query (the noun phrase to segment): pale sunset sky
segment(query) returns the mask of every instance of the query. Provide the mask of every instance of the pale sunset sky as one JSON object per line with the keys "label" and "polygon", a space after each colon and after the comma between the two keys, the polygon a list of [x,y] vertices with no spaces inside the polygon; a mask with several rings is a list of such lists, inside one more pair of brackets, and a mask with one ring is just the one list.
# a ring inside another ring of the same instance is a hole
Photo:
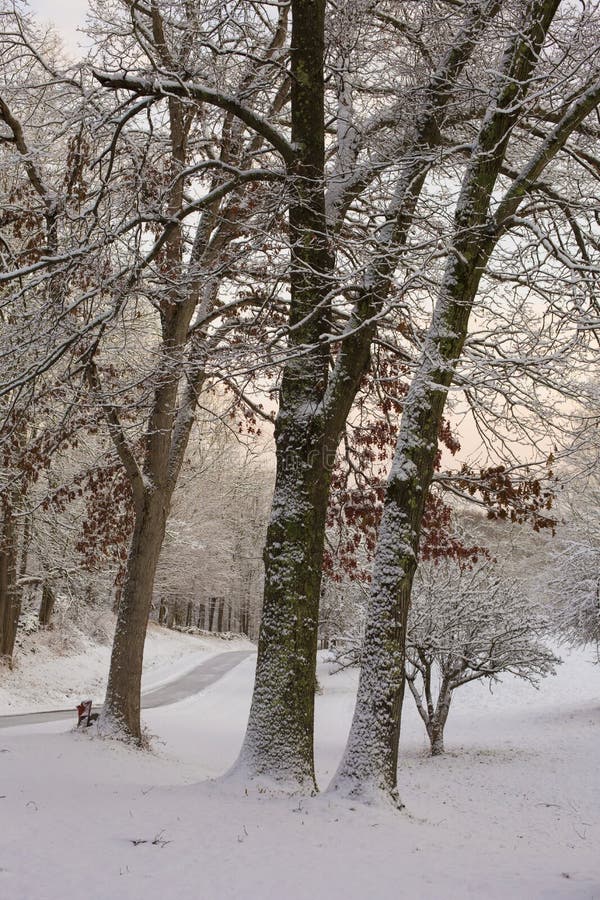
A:
{"label": "pale sunset sky", "polygon": [[87,0],[29,0],[29,7],[40,21],[53,23],[56,29],[60,34],[66,48],[72,53],[76,53],[78,41],[82,38],[77,32],[77,28],[83,25],[88,6]]}

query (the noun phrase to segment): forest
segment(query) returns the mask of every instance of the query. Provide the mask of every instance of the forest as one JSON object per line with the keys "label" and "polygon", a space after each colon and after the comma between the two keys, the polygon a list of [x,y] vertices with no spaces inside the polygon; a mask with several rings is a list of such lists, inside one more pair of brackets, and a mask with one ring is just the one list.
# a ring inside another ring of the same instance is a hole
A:
{"label": "forest", "polygon": [[[0,699],[3,713],[26,712],[19,686],[54,654],[64,661],[85,648],[107,647],[96,683],[69,663],[73,695],[95,683],[94,754],[152,754],[157,743],[143,713],[146,638],[180,653],[235,650],[257,659],[254,676],[243,662],[249,697],[226,783],[241,795],[312,798],[404,816],[402,721],[414,715],[428,757],[449,758],[447,722],[460,717],[476,687],[513,683],[539,688],[575,659],[600,660],[600,352],[600,5],[592,0],[91,0],[76,47],[21,0],[0,0]],[[323,781],[315,755],[319,694],[352,682],[352,697],[336,761]],[[589,722],[599,729],[598,668],[590,667],[583,680],[596,699]],[[497,897],[567,896],[506,885]],[[415,896],[446,897],[437,881],[430,893],[408,879]],[[52,709],[51,678],[47,693],[35,697],[35,710]],[[210,896],[259,896],[240,887]],[[574,895],[592,898],[597,881]],[[535,719],[536,692],[526,701]]]}

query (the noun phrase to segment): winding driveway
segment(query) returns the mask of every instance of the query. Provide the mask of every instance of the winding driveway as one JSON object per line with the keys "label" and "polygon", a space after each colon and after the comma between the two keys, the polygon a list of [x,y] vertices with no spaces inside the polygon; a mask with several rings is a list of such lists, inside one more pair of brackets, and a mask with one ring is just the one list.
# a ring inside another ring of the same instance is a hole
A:
{"label": "winding driveway", "polygon": [[[149,709],[172,704],[200,692],[217,681],[254,651],[242,650],[222,653],[201,663],[172,681],[142,694],[142,709]],[[58,710],[0,716],[0,728],[35,724],[64,719],[76,719],[76,711],[72,709]]]}

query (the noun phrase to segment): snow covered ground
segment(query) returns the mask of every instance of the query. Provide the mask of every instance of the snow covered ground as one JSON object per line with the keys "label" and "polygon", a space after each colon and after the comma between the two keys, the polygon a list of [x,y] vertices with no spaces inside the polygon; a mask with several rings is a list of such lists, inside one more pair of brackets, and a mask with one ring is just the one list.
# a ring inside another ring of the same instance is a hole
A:
{"label": "snow covered ground", "polygon": [[[458,691],[448,724],[446,757],[428,758],[423,727],[408,701],[404,721],[399,786],[406,810],[353,807],[325,793],[313,799],[285,799],[247,794],[235,779],[216,780],[236,758],[249,708],[253,659],[244,662],[200,695],[147,713],[145,719],[155,737],[153,753],[145,753],[64,730],[59,723],[0,731],[0,896],[17,900],[113,900],[160,900],[168,896],[184,900],[309,900],[503,898],[600,898],[600,671],[580,652],[569,655],[556,677],[545,680],[539,692],[510,678],[492,694],[477,683]],[[319,677],[324,693],[317,698],[317,763],[321,787],[325,787],[340,757],[352,709],[355,672],[330,677],[322,665]]]}
{"label": "snow covered ground", "polygon": [[[15,668],[11,671],[3,670],[0,685],[0,715],[22,713],[54,709],[73,709],[81,699],[91,698],[96,703],[101,703],[104,696],[111,651],[110,637],[114,628],[114,617],[105,612],[97,624],[94,637],[72,627],[67,631],[36,632],[25,637],[15,657]],[[246,639],[225,640],[216,636],[198,637],[169,630],[150,623],[146,640],[144,659],[143,690],[152,689],[172,679],[213,655],[229,650],[236,650],[252,646]],[[99,631],[103,636],[102,642],[94,639]]]}

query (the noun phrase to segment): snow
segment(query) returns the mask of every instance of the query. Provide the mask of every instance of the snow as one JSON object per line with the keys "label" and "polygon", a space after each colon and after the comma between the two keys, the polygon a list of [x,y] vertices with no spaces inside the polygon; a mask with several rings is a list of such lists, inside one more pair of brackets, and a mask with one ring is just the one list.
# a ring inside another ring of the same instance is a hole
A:
{"label": "snow", "polygon": [[[597,769],[600,740],[600,669],[589,664],[589,653],[572,652],[556,676],[545,679],[539,692],[509,676],[492,694],[477,682],[457,691],[447,726],[445,757],[429,758],[425,731],[408,696],[403,726],[399,783],[405,811],[350,805],[325,792],[312,800],[249,794],[236,776],[212,781],[232,765],[241,744],[251,696],[253,659],[246,660],[201,694],[169,707],[148,711],[144,717],[155,738],[151,754],[83,734],[64,732],[64,722],[0,730],[0,808],[5,824],[0,841],[0,895],[16,900],[63,900],[83,896],[91,900],[162,900],[166,895],[187,898],[302,900],[375,897],[379,900],[461,898],[503,899],[600,898],[600,786]],[[357,673],[350,670],[331,677],[322,662],[318,677],[324,692],[317,697],[317,765],[320,784],[324,787],[338,765],[352,713]]]}
{"label": "snow", "polygon": [[[73,709],[81,699],[92,698],[96,704],[102,702],[105,692],[111,649],[110,643],[106,640],[102,643],[72,627],[67,636],[52,631],[38,632],[27,636],[15,656],[15,668],[11,671],[3,669],[0,687],[0,714],[14,714],[53,709]],[[218,637],[204,636],[200,637],[169,630],[150,623],[147,635],[144,657],[143,690],[154,689],[175,678],[212,656],[225,651],[242,649],[253,646],[244,639],[224,640]],[[107,616],[96,629],[108,637],[114,627],[114,616]]]}

